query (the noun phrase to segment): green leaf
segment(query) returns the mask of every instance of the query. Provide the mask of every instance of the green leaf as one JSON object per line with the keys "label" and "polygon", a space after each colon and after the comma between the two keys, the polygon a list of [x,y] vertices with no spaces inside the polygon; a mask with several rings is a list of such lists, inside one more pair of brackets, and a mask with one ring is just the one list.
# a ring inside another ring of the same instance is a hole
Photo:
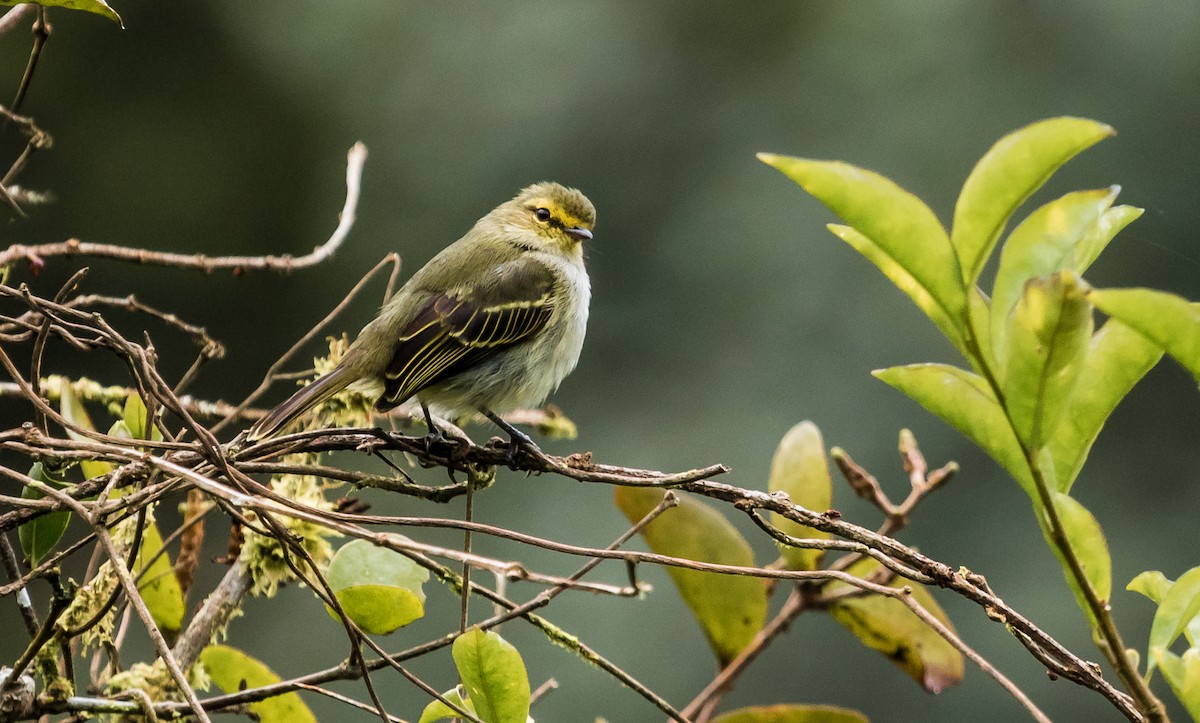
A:
{"label": "green leaf", "polygon": [[1200,649],[1190,648],[1181,658],[1165,650],[1156,651],[1154,660],[1161,666],[1164,675],[1176,696],[1194,720],[1200,721]]}
{"label": "green leaf", "polygon": [[[387,634],[424,616],[425,595],[422,586],[429,576],[429,571],[402,554],[373,544],[365,540],[354,540],[345,544],[334,554],[327,571],[327,579],[346,615],[365,631],[374,634]],[[336,618],[336,613],[327,606],[327,612]]]}
{"label": "green leaf", "polygon": [[[722,665],[732,659],[751,642],[766,620],[767,610],[767,592],[761,581],[754,578],[666,567],[681,596],[700,624],[712,648]],[[677,507],[667,510],[643,529],[641,534],[654,553],[698,561],[731,565],[752,566],[754,561],[750,546],[730,522],[715,509],[689,496],[681,496]],[[617,487],[614,493],[616,505],[631,523],[639,521],[663,499],[664,491],[655,488]]]}
{"label": "green leaf", "polygon": [[[793,427],[782,439],[772,460],[769,482],[769,491],[786,493],[793,503],[819,512],[830,508],[832,500],[832,483],[827,462],[824,444],[819,430],[811,421],[804,421]],[[823,550],[798,548],[780,544],[781,552],[789,570],[811,570],[819,568]],[[799,538],[827,538],[828,534],[800,524],[776,513],[771,513],[772,524],[787,534]]]}
{"label": "green leaf", "polygon": [[[199,658],[214,683],[226,693],[234,693],[246,689],[257,688],[280,682],[281,678],[263,663],[239,650],[225,645],[210,645],[201,652]],[[290,692],[248,705],[250,712],[256,715],[261,723],[316,723],[316,718],[297,693]]]}
{"label": "green leaf", "polygon": [[1105,313],[1120,320],[1156,343],[1188,370],[1200,383],[1200,305],[1169,293],[1140,288],[1093,290],[1089,293],[1089,300]]}
{"label": "green leaf", "polygon": [[[830,614],[868,647],[883,654],[927,691],[937,693],[960,682],[965,671],[961,654],[940,635],[921,620],[900,600],[869,594],[839,600],[829,607]],[[896,578],[888,585],[895,588],[910,587],[915,601],[952,631],[953,627],[944,612],[924,587],[905,578]],[[870,579],[881,567],[874,559],[864,559],[847,569],[852,575]],[[835,582],[826,586],[830,594],[855,589],[847,583]]]}
{"label": "green leaf", "polygon": [[[29,559],[31,567],[36,567],[54,548],[64,534],[69,524],[71,512],[67,510],[60,510],[41,515],[21,525],[18,529],[19,543],[24,554]],[[27,476],[42,483],[61,489],[66,486],[64,482],[52,479],[45,471],[41,462],[33,464]],[[45,495],[41,490],[27,486],[22,489],[22,499],[42,499]]]}
{"label": "green leaf", "polygon": [[992,343],[990,329],[991,307],[990,300],[985,297],[978,286],[972,286],[968,292],[968,320],[970,333],[976,343],[977,352],[970,350],[963,351],[964,357],[971,361],[977,372],[984,368],[991,369],[998,369]]}
{"label": "green leaf", "polygon": [[1074,271],[1082,275],[1103,251],[1116,234],[1143,214],[1143,209],[1125,205],[1109,208],[1077,243],[1074,251],[1075,261]]}
{"label": "green leaf", "polygon": [[941,364],[916,364],[873,371],[876,377],[907,395],[923,407],[972,440],[1014,477],[1033,500],[1038,499],[1032,476],[1023,452],[1003,410],[986,382],[979,376],[953,366]]}
{"label": "green leaf", "polygon": [[[156,624],[168,634],[180,631],[185,611],[185,604],[181,587],[166,553],[154,558],[163,547],[161,535],[155,523],[151,522],[145,526],[135,568],[141,576],[137,587]],[[153,559],[150,568],[142,572],[142,566],[145,561]]]}
{"label": "green leaf", "polygon": [[[418,723],[433,723],[439,720],[458,717],[457,713],[450,707],[441,701],[435,699],[428,704],[423,711]],[[447,700],[472,714],[477,714],[469,699],[465,698],[461,686],[457,686],[443,695]]]}
{"label": "green leaf", "polygon": [[1007,351],[1000,358],[1002,366],[1000,382],[1012,425],[1030,450],[1040,450],[1056,427],[1080,376],[1093,327],[1092,309],[1086,299],[1082,283],[1073,272],[1065,271],[1033,279],[1025,284],[1023,295],[1009,317],[1006,331]]}
{"label": "green leaf", "polygon": [[1077,478],[1097,437],[1116,406],[1162,357],[1161,348],[1117,319],[1110,319],[1091,339],[1084,357],[1080,378],[1066,406],[1067,411],[1047,441],[1046,448],[1051,451],[1059,491],[1068,492]]}
{"label": "green leaf", "polygon": [[[72,385],[64,380],[60,387],[60,412],[67,421],[83,429],[96,431],[85,408],[75,394]],[[109,473],[115,469],[113,465],[103,461],[95,460],[83,460],[79,464],[85,478],[89,479]],[[66,429],[67,436],[74,441],[93,441],[84,435],[70,429]]]}
{"label": "green leaf", "polygon": [[1200,612],[1200,566],[1192,568],[1180,576],[1165,593],[1153,620],[1149,637],[1149,662],[1147,675],[1153,670],[1157,652],[1168,649]]}
{"label": "green leaf", "polygon": [[781,705],[747,707],[728,712],[712,719],[712,723],[868,723],[868,718],[863,714],[855,710],[826,705],[779,704]]}
{"label": "green leaf", "polygon": [[[1069,544],[1081,566],[1088,582],[1100,600],[1105,603],[1111,599],[1111,559],[1101,527],[1089,511],[1081,504],[1065,493],[1055,492],[1052,497]],[[1048,527],[1043,519],[1042,529],[1050,547],[1058,558],[1067,582],[1075,596],[1080,609],[1086,614],[1094,630],[1096,622],[1079,582],[1070,572],[1068,565],[1059,548],[1052,541]]]}
{"label": "green leaf", "polygon": [[[144,402],[138,394],[134,393],[129,395],[126,399],[123,412],[123,420],[128,430],[131,439],[151,439],[158,442],[163,439],[161,431],[154,425],[147,425],[148,411]],[[149,437],[147,437],[147,430],[149,426]]]}
{"label": "green leaf", "polygon": [[496,633],[472,628],[455,639],[452,648],[453,659],[477,715],[486,723],[526,723],[530,707],[531,692],[525,667],[518,651]]}
{"label": "green leaf", "polygon": [[1095,143],[1116,133],[1110,126],[1082,118],[1060,117],[1040,121],[1013,132],[1000,139],[978,162],[965,182],[956,204],[951,239],[961,265],[964,282],[969,286],[976,282],[1003,230],[1016,209],[1068,160]]}
{"label": "green leaf", "polygon": [[48,7],[60,7],[73,10],[84,11],[103,16],[117,23],[123,28],[123,22],[118,14],[106,3],[102,0],[0,0],[0,6],[11,6],[31,1],[36,4]]}
{"label": "green leaf", "polygon": [[[888,266],[896,266],[917,284],[942,308],[939,325],[949,318],[958,326],[965,318],[966,297],[957,258],[945,230],[932,211],[917,197],[881,175],[845,163],[818,161],[761,153],[757,157],[786,175],[838,215],[878,249],[867,256],[873,260],[885,257],[891,260]],[[922,294],[913,297],[921,304]]]}
{"label": "green leaf", "polygon": [[1111,189],[1070,193],[1039,208],[1015,229],[1005,243],[995,279],[991,301],[991,325],[992,344],[998,359],[1003,360],[1007,342],[1005,334],[1014,307],[1026,292],[1027,283],[1032,279],[1075,267],[1075,249],[1077,244],[1099,220],[1115,198],[1116,191]]}
{"label": "green leaf", "polygon": [[1159,604],[1173,583],[1160,571],[1144,571],[1131,580],[1127,586],[1126,590],[1140,593],[1155,603]]}
{"label": "green leaf", "polygon": [[866,236],[850,226],[835,224],[828,224],[829,230],[856,250],[879,268],[896,286],[913,300],[916,304],[942,332],[961,352],[966,353],[966,348],[958,324],[947,311],[920,282],[883,249]]}

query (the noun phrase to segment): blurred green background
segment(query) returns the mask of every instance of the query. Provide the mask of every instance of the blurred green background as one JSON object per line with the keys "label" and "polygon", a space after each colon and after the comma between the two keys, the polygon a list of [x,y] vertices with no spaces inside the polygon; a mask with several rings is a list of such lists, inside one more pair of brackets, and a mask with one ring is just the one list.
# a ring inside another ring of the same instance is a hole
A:
{"label": "blurred green background", "polygon": [[[206,327],[230,349],[192,388],[198,395],[236,400],[385,253],[398,250],[410,272],[528,182],[554,180],[579,187],[596,203],[599,220],[589,259],[594,291],[591,327],[580,366],[553,398],[579,425],[580,440],[545,444],[554,452],[592,450],[600,461],[671,470],[724,461],[734,484],[762,488],[775,442],[798,420],[811,419],[902,497],[907,488],[895,450],[898,429],[912,427],[932,464],[957,459],[961,475],[920,509],[902,539],[935,557],[983,573],[1002,597],[1078,653],[1099,659],[1022,493],[990,460],[911,402],[870,377],[869,370],[900,363],[954,359],[949,344],[881,274],[823,228],[833,215],[753,157],[756,150],[844,160],[882,172],[922,197],[947,222],[959,187],[975,160],[1002,134],[1039,118],[1068,113],[1110,122],[1120,133],[1069,164],[1034,201],[1079,188],[1122,184],[1121,201],[1147,209],[1088,274],[1096,286],[1150,285],[1200,300],[1200,250],[1196,242],[1200,157],[1200,7],[1194,2],[605,2],[423,3],[115,2],[126,30],[93,16],[59,11],[24,110],[55,137],[54,150],[35,156],[21,183],[55,191],[58,203],[0,227],[2,244],[81,239],[157,249],[222,254],[304,253],[328,237],[344,198],[344,153],[356,139],[370,147],[357,226],[332,262],[289,275],[212,275],[95,262],[85,290],[128,293]],[[1106,530],[1114,560],[1116,614],[1130,644],[1143,649],[1151,605],[1122,587],[1139,570],[1155,567],[1173,578],[1197,561],[1200,398],[1190,377],[1169,360],[1157,367],[1112,418],[1075,490]],[[836,703],[860,709],[879,721],[1016,721],[1023,711],[993,682],[969,664],[963,685],[933,699],[823,615],[805,615],[742,678],[724,706],[780,702]],[[645,568],[656,591],[643,601],[565,595],[547,613],[677,705],[685,704],[715,672],[706,644],[663,572]],[[499,483],[477,499],[477,519],[569,542],[604,546],[626,528],[607,488],[502,472]],[[337,664],[347,653],[341,630],[305,590],[292,587],[276,602],[253,601],[230,639],[288,676]],[[657,710],[518,623],[502,630],[525,654],[534,686],[551,676],[562,686],[533,709],[540,721],[657,720]],[[1058,720],[1114,719],[1099,696],[1048,676],[1014,640],[973,605],[938,594],[962,634]],[[455,624],[457,601],[433,589],[430,618],[386,639],[389,649],[407,648]],[[24,28],[0,38],[0,89],[15,90],[30,45]],[[375,676],[391,712],[415,720],[425,696],[394,674]],[[194,354],[178,335],[151,325],[164,370],[178,378]],[[566,573],[579,563],[478,539],[479,550]],[[461,515],[461,505],[438,507],[367,493],[377,513]],[[120,367],[59,351],[58,368],[124,381]],[[383,291],[380,284],[334,326],[352,334],[369,319]],[[439,689],[453,685],[448,651],[413,667]],[[76,262],[56,259],[40,278],[17,274],[50,296]],[[834,503],[849,519],[872,526],[879,520],[842,485]],[[370,715],[315,697],[307,699],[323,720],[371,720]],[[760,562],[772,560],[773,546],[752,532]],[[10,129],[0,147],[10,159],[19,147]],[[224,547],[223,533],[212,524],[212,556]],[[15,657],[17,641],[4,634],[4,660]],[[522,600],[534,591],[514,583],[509,592]],[[357,682],[337,689],[366,698]],[[617,566],[597,578],[622,580]]]}

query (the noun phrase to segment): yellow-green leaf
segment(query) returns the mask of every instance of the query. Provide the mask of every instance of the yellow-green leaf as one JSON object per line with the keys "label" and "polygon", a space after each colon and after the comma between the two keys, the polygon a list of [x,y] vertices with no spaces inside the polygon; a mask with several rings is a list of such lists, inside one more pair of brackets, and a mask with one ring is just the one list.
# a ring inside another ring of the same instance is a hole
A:
{"label": "yellow-green leaf", "polygon": [[1115,199],[1115,188],[1070,193],[1037,209],[1013,231],[1005,243],[994,283],[991,301],[991,325],[992,345],[998,360],[1003,360],[1007,343],[1005,332],[1016,304],[1027,292],[1027,284],[1032,279],[1075,267],[1075,250],[1078,243],[1096,224]]}
{"label": "yellow-green leaf", "polygon": [[961,265],[964,280],[969,287],[977,280],[1002,232],[1015,210],[1070,158],[1097,142],[1116,133],[1110,126],[1082,118],[1060,117],[1040,121],[1013,132],[1000,139],[978,162],[964,184],[956,204],[951,239]]}
{"label": "yellow-green leaf", "polygon": [[[354,540],[345,544],[334,554],[327,571],[327,579],[346,615],[365,631],[374,634],[388,634],[424,615],[425,596],[422,586],[428,579],[429,571],[404,555],[384,547],[377,546],[365,540]],[[329,614],[336,617],[335,612],[327,606]]]}
{"label": "yellow-green leaf", "polygon": [[1153,620],[1149,637],[1149,672],[1153,670],[1157,651],[1168,649],[1200,613],[1200,565],[1182,574],[1166,591],[1160,603]]}
{"label": "yellow-green leaf", "polygon": [[1085,297],[1082,283],[1073,272],[1065,271],[1027,281],[1020,300],[1009,316],[1006,328],[1007,352],[999,357],[1002,365],[1001,384],[1012,425],[1030,450],[1040,450],[1056,427],[1080,376],[1093,327],[1092,309]]}
{"label": "yellow-green leaf", "polygon": [[1014,477],[1032,499],[1038,499],[1033,479],[1019,442],[1012,429],[1004,412],[986,382],[976,374],[949,365],[937,364],[917,364],[874,371],[875,376],[905,394],[976,443]]}
{"label": "yellow-green leaf", "polygon": [[[26,522],[18,528],[18,538],[22,551],[29,560],[31,567],[36,567],[53,549],[65,533],[70,521],[70,510],[60,510],[47,513]],[[42,463],[33,463],[28,475],[32,479],[61,489],[66,486],[64,482],[52,479],[45,471]],[[45,495],[41,490],[26,486],[22,491],[22,499],[42,499]]]}
{"label": "yellow-green leaf", "polygon": [[1084,235],[1076,245],[1074,253],[1075,259],[1074,270],[1080,274],[1084,273],[1118,233],[1144,213],[1143,209],[1125,205],[1113,207],[1104,212],[1098,220]]}
{"label": "yellow-green leaf", "polygon": [[[223,645],[210,645],[201,652],[200,659],[212,681],[226,693],[234,693],[246,689],[258,688],[280,682],[281,678],[263,663],[235,648]],[[316,718],[297,693],[290,692],[248,705],[249,709],[263,723],[316,723]]]}
{"label": "yellow-green leaf", "polygon": [[1080,378],[1067,404],[1067,410],[1045,444],[1054,462],[1058,491],[1068,492],[1077,478],[1097,437],[1116,406],[1158,361],[1162,355],[1161,347],[1116,319],[1110,319],[1091,337],[1084,358]]}
{"label": "yellow-green leaf", "polygon": [[[831,506],[832,486],[822,435],[816,425],[809,421],[804,421],[793,427],[782,439],[772,460],[769,482],[769,491],[786,493],[793,503],[821,513]],[[823,550],[798,548],[780,544],[781,553],[790,570],[816,570],[823,555]],[[771,513],[772,524],[787,534],[799,538],[827,538],[828,534],[800,524],[776,513]]]}
{"label": "yellow-green leaf", "polygon": [[932,211],[917,197],[879,174],[841,162],[817,161],[771,154],[759,153],[757,158],[783,173],[815,197],[878,248],[877,256],[885,255],[942,307],[945,317],[959,324],[965,319],[966,296],[958,261],[945,230]]}
{"label": "yellow-green leaf", "polygon": [[1200,304],[1191,302],[1176,295],[1144,288],[1092,290],[1089,295],[1091,302],[1105,313],[1120,320],[1156,343],[1188,370],[1200,383]]}
{"label": "yellow-green leaf", "polygon": [[[134,568],[140,576],[138,588],[156,624],[169,635],[180,630],[185,612],[185,604],[181,587],[166,553],[156,556],[163,546],[161,535],[155,523],[151,522],[146,525],[143,531],[141,544]],[[149,568],[143,571],[144,562],[152,559]]]}
{"label": "yellow-green leaf", "polygon": [[1133,578],[1126,586],[1126,590],[1140,593],[1155,603],[1159,605],[1173,583],[1160,571],[1144,571]]}
{"label": "yellow-green leaf", "polygon": [[[883,654],[926,690],[937,693],[960,682],[965,671],[961,654],[940,635],[921,620],[902,601],[878,595],[865,595],[845,598],[832,604],[829,609],[831,616],[845,627],[865,645]],[[907,579],[896,578],[889,585],[896,588],[910,587],[915,601],[947,627],[953,630],[951,623],[940,607],[924,587]],[[852,565],[847,572],[863,578],[871,577],[879,568],[878,561],[866,559]],[[834,582],[826,588],[831,593],[854,589],[848,583]]]}
{"label": "yellow-green leaf", "polygon": [[[712,648],[722,664],[734,658],[754,637],[765,622],[767,611],[767,592],[761,581],[755,578],[666,567],[683,599],[699,622]],[[683,496],[678,507],[667,510],[643,529],[642,534],[650,548],[656,553],[698,561],[751,567],[754,563],[753,554],[748,543],[726,518],[710,506],[691,497]],[[663,491],[651,488],[617,487],[614,495],[617,506],[631,522],[639,521],[663,499]]]}
{"label": "yellow-green leaf", "polygon": [[[142,398],[138,394],[134,393],[127,396],[123,411],[123,419],[131,439],[150,439],[160,442],[163,438],[161,432],[156,425],[148,424],[148,410]],[[149,428],[149,436],[146,435]]]}
{"label": "yellow-green leaf", "polygon": [[[435,699],[428,704],[423,711],[418,723],[433,723],[439,720],[458,717],[458,713],[440,700]],[[476,715],[476,712],[470,701],[466,699],[461,686],[457,686],[443,694],[443,698],[466,711]]]}
{"label": "yellow-green leaf", "polygon": [[[1092,514],[1080,503],[1066,494],[1054,491],[1053,497],[1058,516],[1074,555],[1083,569],[1084,576],[1100,601],[1105,602],[1111,600],[1111,559],[1101,527]],[[1097,622],[1088,604],[1080,583],[1070,571],[1068,564],[1058,547],[1054,544],[1046,520],[1041,516],[1043,533],[1049,546],[1053,550],[1063,569],[1064,576],[1075,597],[1080,608],[1087,616],[1090,624],[1095,628]]]}
{"label": "yellow-green leaf", "polygon": [[[60,412],[67,421],[83,429],[91,431],[95,430],[86,409],[77,397],[71,384],[65,380],[60,385]],[[85,478],[89,479],[109,473],[113,470],[114,466],[106,462],[98,460],[84,460],[79,464]],[[69,438],[76,441],[91,441],[88,437],[68,428],[66,432]]]}
{"label": "yellow-green leaf", "polygon": [[1200,648],[1191,648],[1179,657],[1166,650],[1156,650],[1154,659],[1162,668],[1164,675],[1176,696],[1194,720],[1200,721]]}
{"label": "yellow-green leaf", "polygon": [[123,22],[118,14],[103,0],[0,0],[0,6],[10,6],[30,2],[47,7],[60,7],[68,9],[87,12],[103,16],[115,22],[123,28]]}
{"label": "yellow-green leaf", "polygon": [[518,651],[494,632],[472,628],[455,639],[452,648],[452,656],[474,710],[485,723],[526,723],[531,703],[531,693],[525,666]]}
{"label": "yellow-green leaf", "polygon": [[780,705],[746,707],[723,714],[713,719],[711,723],[868,723],[868,718],[863,714],[855,710],[828,705],[778,704]]}

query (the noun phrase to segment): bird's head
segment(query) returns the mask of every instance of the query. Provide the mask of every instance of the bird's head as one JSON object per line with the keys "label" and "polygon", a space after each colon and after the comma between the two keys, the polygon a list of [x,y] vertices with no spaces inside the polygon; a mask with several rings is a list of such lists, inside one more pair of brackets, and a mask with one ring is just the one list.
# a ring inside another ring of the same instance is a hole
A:
{"label": "bird's head", "polygon": [[497,208],[493,214],[504,228],[512,241],[532,249],[554,252],[573,257],[582,255],[582,242],[591,240],[596,216],[593,204],[578,190],[550,182],[543,182],[526,187],[513,199]]}

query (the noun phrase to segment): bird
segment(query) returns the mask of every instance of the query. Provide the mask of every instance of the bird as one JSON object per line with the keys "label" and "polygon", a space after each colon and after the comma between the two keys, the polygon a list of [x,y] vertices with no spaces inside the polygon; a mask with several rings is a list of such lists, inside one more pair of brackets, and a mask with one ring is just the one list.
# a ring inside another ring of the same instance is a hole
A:
{"label": "bird", "polygon": [[478,220],[466,234],[442,250],[412,276],[358,335],[334,369],[306,385],[261,418],[246,433],[247,443],[272,437],[309,410],[351,385],[379,393],[374,408],[383,413],[416,396],[429,428],[427,443],[444,438],[433,421],[430,409],[447,420],[481,412],[509,435],[509,463],[520,446],[537,449],[531,438],[499,417],[516,409],[540,405],[577,365],[586,333],[591,293],[583,246],[592,239],[597,214],[591,201],[579,190],[548,181],[528,186]]}

